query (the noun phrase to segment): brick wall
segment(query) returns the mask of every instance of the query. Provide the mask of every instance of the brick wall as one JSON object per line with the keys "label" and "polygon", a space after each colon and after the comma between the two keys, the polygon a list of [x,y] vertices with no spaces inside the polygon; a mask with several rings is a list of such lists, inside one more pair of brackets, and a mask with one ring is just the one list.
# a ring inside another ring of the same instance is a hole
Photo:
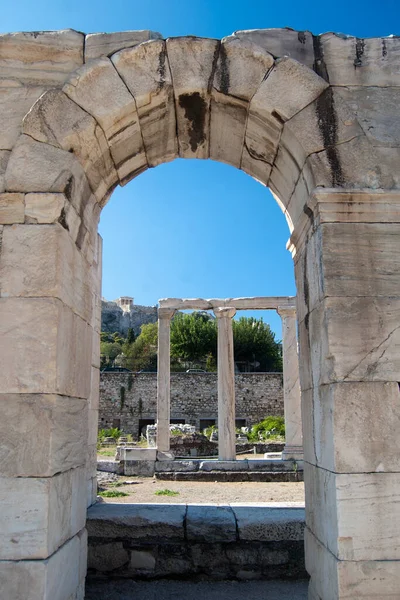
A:
{"label": "brick wall", "polygon": [[[100,385],[99,428],[118,426],[126,433],[130,433],[136,438],[139,432],[139,425],[145,425],[144,421],[156,419],[156,399],[157,377],[156,373],[101,373]],[[217,419],[217,373],[172,373],[171,378],[171,419],[179,419],[194,426],[198,429],[207,425],[206,420]],[[283,415],[283,390],[281,373],[248,373],[236,375],[236,419],[246,420],[246,426],[250,426],[269,415]]]}

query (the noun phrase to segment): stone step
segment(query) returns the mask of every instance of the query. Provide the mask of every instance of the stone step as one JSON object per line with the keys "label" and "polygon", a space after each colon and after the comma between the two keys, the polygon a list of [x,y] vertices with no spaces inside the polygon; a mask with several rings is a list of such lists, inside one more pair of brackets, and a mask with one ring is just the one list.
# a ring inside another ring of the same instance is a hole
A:
{"label": "stone step", "polygon": [[164,472],[156,472],[154,477],[158,480],[169,481],[188,481],[211,482],[304,482],[303,471],[190,471],[184,472],[166,471]]}

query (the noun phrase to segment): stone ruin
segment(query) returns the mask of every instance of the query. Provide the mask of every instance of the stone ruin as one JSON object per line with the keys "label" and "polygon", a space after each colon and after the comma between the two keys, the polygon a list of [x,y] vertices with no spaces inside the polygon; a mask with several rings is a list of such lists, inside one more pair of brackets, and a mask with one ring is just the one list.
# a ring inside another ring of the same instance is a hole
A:
{"label": "stone ruin", "polygon": [[99,361],[101,241],[96,231],[100,214],[116,185],[124,185],[146,169],[180,157],[220,160],[241,169],[271,189],[288,222],[297,289],[297,308],[306,495],[305,563],[311,578],[308,598],[315,600],[398,598],[400,585],[400,548],[396,526],[400,521],[399,385],[400,377],[400,273],[398,245],[400,229],[400,39],[396,37],[363,39],[329,33],[321,35],[284,29],[240,31],[222,40],[188,37],[168,38],[149,31],[86,35],[72,30],[0,35],[1,110],[0,115],[0,285],[1,441],[0,579],[2,597],[12,600],[81,600],[84,596],[87,545],[86,508],[96,500],[96,444]]}

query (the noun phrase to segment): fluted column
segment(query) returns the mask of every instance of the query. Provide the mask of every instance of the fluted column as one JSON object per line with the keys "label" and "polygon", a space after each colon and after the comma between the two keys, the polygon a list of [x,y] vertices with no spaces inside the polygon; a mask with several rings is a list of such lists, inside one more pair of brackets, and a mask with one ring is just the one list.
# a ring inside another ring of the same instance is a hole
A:
{"label": "fluted column", "polygon": [[157,450],[165,452],[170,450],[170,433],[169,429],[170,423],[170,323],[175,311],[171,309],[158,308],[158,341],[157,396]]}
{"label": "fluted column", "polygon": [[282,320],[283,374],[284,400],[284,408],[286,439],[285,447],[281,457],[284,459],[294,459],[303,460],[303,455],[302,420],[301,415],[301,395],[299,379],[299,368],[296,329],[296,312],[295,308],[278,308],[277,311]]}
{"label": "fluted column", "polygon": [[219,460],[236,460],[236,454],[235,409],[235,386],[234,363],[234,353],[232,323],[232,319],[236,312],[236,308],[226,307],[214,309],[214,313],[217,318],[218,324],[218,434]]}

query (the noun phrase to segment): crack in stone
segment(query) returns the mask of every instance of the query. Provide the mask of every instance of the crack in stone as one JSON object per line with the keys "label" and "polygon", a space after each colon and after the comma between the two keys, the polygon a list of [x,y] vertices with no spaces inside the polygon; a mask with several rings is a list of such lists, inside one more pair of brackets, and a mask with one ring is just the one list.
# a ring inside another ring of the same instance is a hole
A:
{"label": "crack in stone", "polygon": [[[344,378],[343,381],[346,381],[357,368],[361,365],[364,360],[368,359],[369,356],[381,348],[381,346],[387,342],[396,331],[400,329],[400,324],[387,335],[385,339],[381,341],[378,345],[369,351],[354,367]],[[367,367],[367,374],[370,375],[376,368],[380,360],[384,355],[389,347],[385,347],[379,356],[372,364]]]}
{"label": "crack in stone", "polygon": [[[148,168],[150,167],[147,155],[146,148],[143,136],[140,118],[137,105],[136,100],[134,96],[129,89],[121,74],[120,74],[112,60],[109,59],[112,66],[115,72],[119,78],[122,82],[128,93],[132,98],[134,102],[137,117],[137,121],[142,142],[143,151],[146,161]],[[117,166],[116,166],[110,150],[111,157],[115,166],[117,171]],[[118,175],[118,170],[117,173]]]}

